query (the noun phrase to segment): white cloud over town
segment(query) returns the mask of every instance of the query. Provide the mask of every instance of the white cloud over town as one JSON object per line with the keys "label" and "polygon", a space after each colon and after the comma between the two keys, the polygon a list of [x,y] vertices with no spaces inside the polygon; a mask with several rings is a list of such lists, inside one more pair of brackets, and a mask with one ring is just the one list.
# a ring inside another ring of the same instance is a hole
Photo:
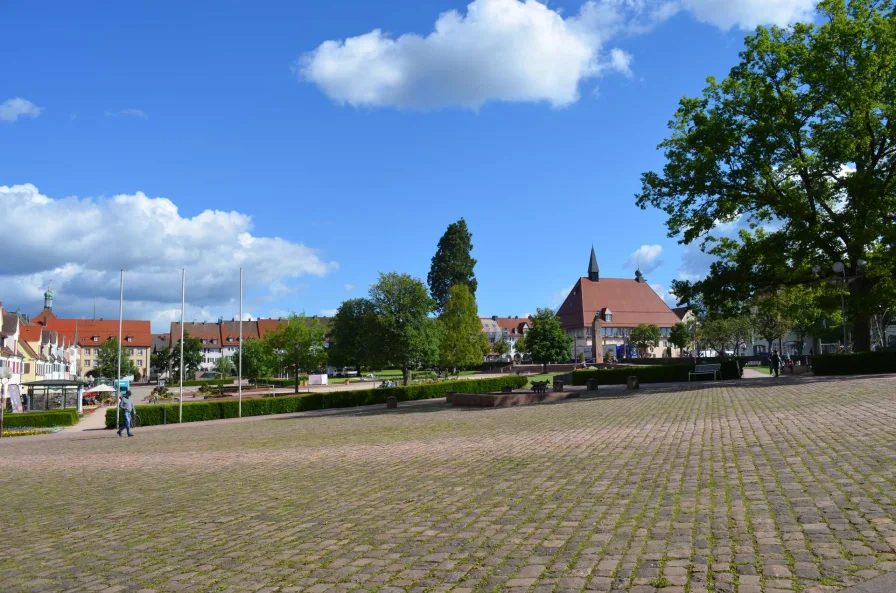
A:
{"label": "white cloud over town", "polygon": [[657,244],[651,245],[643,245],[630,254],[626,263],[627,267],[634,269],[638,268],[646,274],[660,267],[664,263],[659,258],[663,251],[662,245]]}
{"label": "white cloud over town", "polygon": [[582,4],[576,14],[565,17],[560,12],[537,0],[473,0],[464,11],[450,10],[439,15],[429,34],[406,33],[393,36],[379,28],[341,40],[328,40],[301,56],[294,67],[302,79],[316,85],[334,102],[353,106],[429,109],[451,106],[475,109],[490,101],[517,102],[542,102],[561,108],[579,101],[582,83],[613,72],[632,78],[633,55],[611,44],[624,37],[648,32],[658,24],[683,11],[704,22],[726,30],[733,28],[750,29],[759,24],[786,24],[811,17],[815,0],[590,0]]}
{"label": "white cloud over town", "polygon": [[15,122],[21,117],[29,117],[34,118],[40,115],[44,109],[23,98],[18,97],[7,100],[0,104],[0,122]]}
{"label": "white cloud over town", "polygon": [[148,119],[148,115],[143,110],[134,108],[127,108],[116,111],[105,111],[105,117],[128,118]]}
{"label": "white cloud over town", "polygon": [[299,277],[324,275],[337,268],[337,263],[326,261],[317,250],[282,238],[253,236],[251,217],[242,213],[207,210],[191,217],[183,217],[170,199],[147,196],[141,192],[117,195],[110,198],[47,197],[32,184],[0,186],[0,208],[10,219],[32,222],[16,226],[15,233],[0,233],[0,288],[5,308],[19,308],[33,316],[42,306],[42,294],[51,280],[57,309],[66,316],[91,318],[95,302],[98,316],[118,317],[119,270],[124,270],[125,317],[151,319],[157,329],[180,317],[181,269],[186,268],[187,320],[237,316],[239,267],[243,267],[245,302],[261,302],[292,293]]}
{"label": "white cloud over town", "polygon": [[664,285],[657,283],[649,283],[651,287],[658,296],[660,296],[669,307],[673,308],[678,306],[678,300],[674,293],[664,287]]}

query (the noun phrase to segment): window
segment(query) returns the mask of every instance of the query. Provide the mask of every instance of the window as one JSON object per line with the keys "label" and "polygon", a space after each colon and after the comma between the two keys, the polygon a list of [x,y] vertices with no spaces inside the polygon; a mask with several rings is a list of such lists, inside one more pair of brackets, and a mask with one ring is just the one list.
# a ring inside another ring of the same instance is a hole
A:
{"label": "window", "polygon": [[126,339],[127,342],[131,342],[133,341],[133,337],[131,336],[127,336]]}
{"label": "window", "polygon": [[208,340],[207,342],[207,339],[203,339],[202,342],[202,344],[207,344]]}
{"label": "window", "polygon": [[142,356],[143,354],[143,349],[141,348],[137,348],[136,351],[137,355]]}
{"label": "window", "polygon": [[142,367],[143,365],[143,360],[141,359],[136,361],[138,362],[136,363],[138,367]]}
{"label": "window", "polygon": [[92,336],[92,338],[91,338],[93,342],[98,342],[99,340],[99,336]]}
{"label": "window", "polygon": [[231,337],[228,337],[227,341],[231,343],[235,340]]}
{"label": "window", "polygon": [[213,344],[217,344],[217,339],[212,339],[211,342]]}

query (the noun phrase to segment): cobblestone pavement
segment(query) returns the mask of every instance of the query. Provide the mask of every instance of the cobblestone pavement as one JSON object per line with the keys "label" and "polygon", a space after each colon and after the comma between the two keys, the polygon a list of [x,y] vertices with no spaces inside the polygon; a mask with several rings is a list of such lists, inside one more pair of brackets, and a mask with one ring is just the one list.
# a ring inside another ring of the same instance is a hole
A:
{"label": "cobblestone pavement", "polygon": [[496,410],[460,410],[437,406],[373,413],[146,430],[127,440],[110,432],[51,440],[4,439],[0,446],[0,588],[5,593],[32,591],[280,592],[369,591],[459,592],[498,591],[731,592],[834,591],[896,569],[896,379],[748,381],[689,390],[651,392]]}

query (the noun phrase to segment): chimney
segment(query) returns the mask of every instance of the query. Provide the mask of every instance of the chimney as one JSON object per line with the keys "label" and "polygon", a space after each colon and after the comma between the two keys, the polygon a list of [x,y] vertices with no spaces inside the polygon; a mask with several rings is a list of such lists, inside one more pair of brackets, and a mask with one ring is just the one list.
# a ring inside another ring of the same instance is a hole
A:
{"label": "chimney", "polygon": [[498,318],[498,316],[494,315],[493,317],[492,315],[492,320],[496,322],[497,322]]}

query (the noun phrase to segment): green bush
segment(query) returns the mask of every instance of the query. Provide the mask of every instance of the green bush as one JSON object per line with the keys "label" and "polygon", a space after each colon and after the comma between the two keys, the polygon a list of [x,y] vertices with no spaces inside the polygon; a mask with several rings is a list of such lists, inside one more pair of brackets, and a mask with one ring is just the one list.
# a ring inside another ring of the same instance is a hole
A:
{"label": "green bush", "polygon": [[[624,366],[608,369],[577,370],[573,372],[572,385],[586,385],[589,378],[598,378],[598,385],[614,385],[625,384],[629,376],[637,376],[642,384],[673,382],[688,382],[690,372],[696,367],[693,363],[646,366]],[[741,373],[737,362],[732,360],[721,361],[721,379],[728,379],[740,378]],[[712,380],[712,375],[700,375],[692,377],[692,381],[703,380]]]}
{"label": "green bush", "polygon": [[887,373],[896,373],[896,351],[878,351],[859,353],[817,355],[812,358],[812,370],[815,375],[853,375]]}
{"label": "green bush", "polygon": [[[234,384],[234,379],[228,379],[202,380],[186,380],[183,382],[183,386],[211,386],[230,385]],[[180,385],[179,381],[168,385],[169,387],[178,386]]]}
{"label": "green bush", "polygon": [[[528,381],[528,377],[508,376],[485,379],[450,381],[437,383],[414,385],[406,387],[380,388],[337,392],[315,393],[292,396],[244,399],[242,403],[242,416],[252,416],[291,413],[323,409],[351,407],[384,403],[389,396],[394,396],[400,401],[420,400],[444,397],[448,392],[467,393],[483,393],[500,391],[502,387],[523,388]],[[237,417],[239,413],[239,402],[234,400],[184,403],[183,408],[183,422],[193,422]],[[178,422],[178,404],[160,404],[156,405],[137,405],[136,410],[141,426],[150,426]],[[106,410],[106,428],[115,428],[116,408]]]}
{"label": "green bush", "polygon": [[39,428],[61,426],[71,426],[76,424],[79,420],[79,416],[76,409],[60,409],[56,410],[27,412],[23,413],[4,413],[4,427],[28,427]]}

